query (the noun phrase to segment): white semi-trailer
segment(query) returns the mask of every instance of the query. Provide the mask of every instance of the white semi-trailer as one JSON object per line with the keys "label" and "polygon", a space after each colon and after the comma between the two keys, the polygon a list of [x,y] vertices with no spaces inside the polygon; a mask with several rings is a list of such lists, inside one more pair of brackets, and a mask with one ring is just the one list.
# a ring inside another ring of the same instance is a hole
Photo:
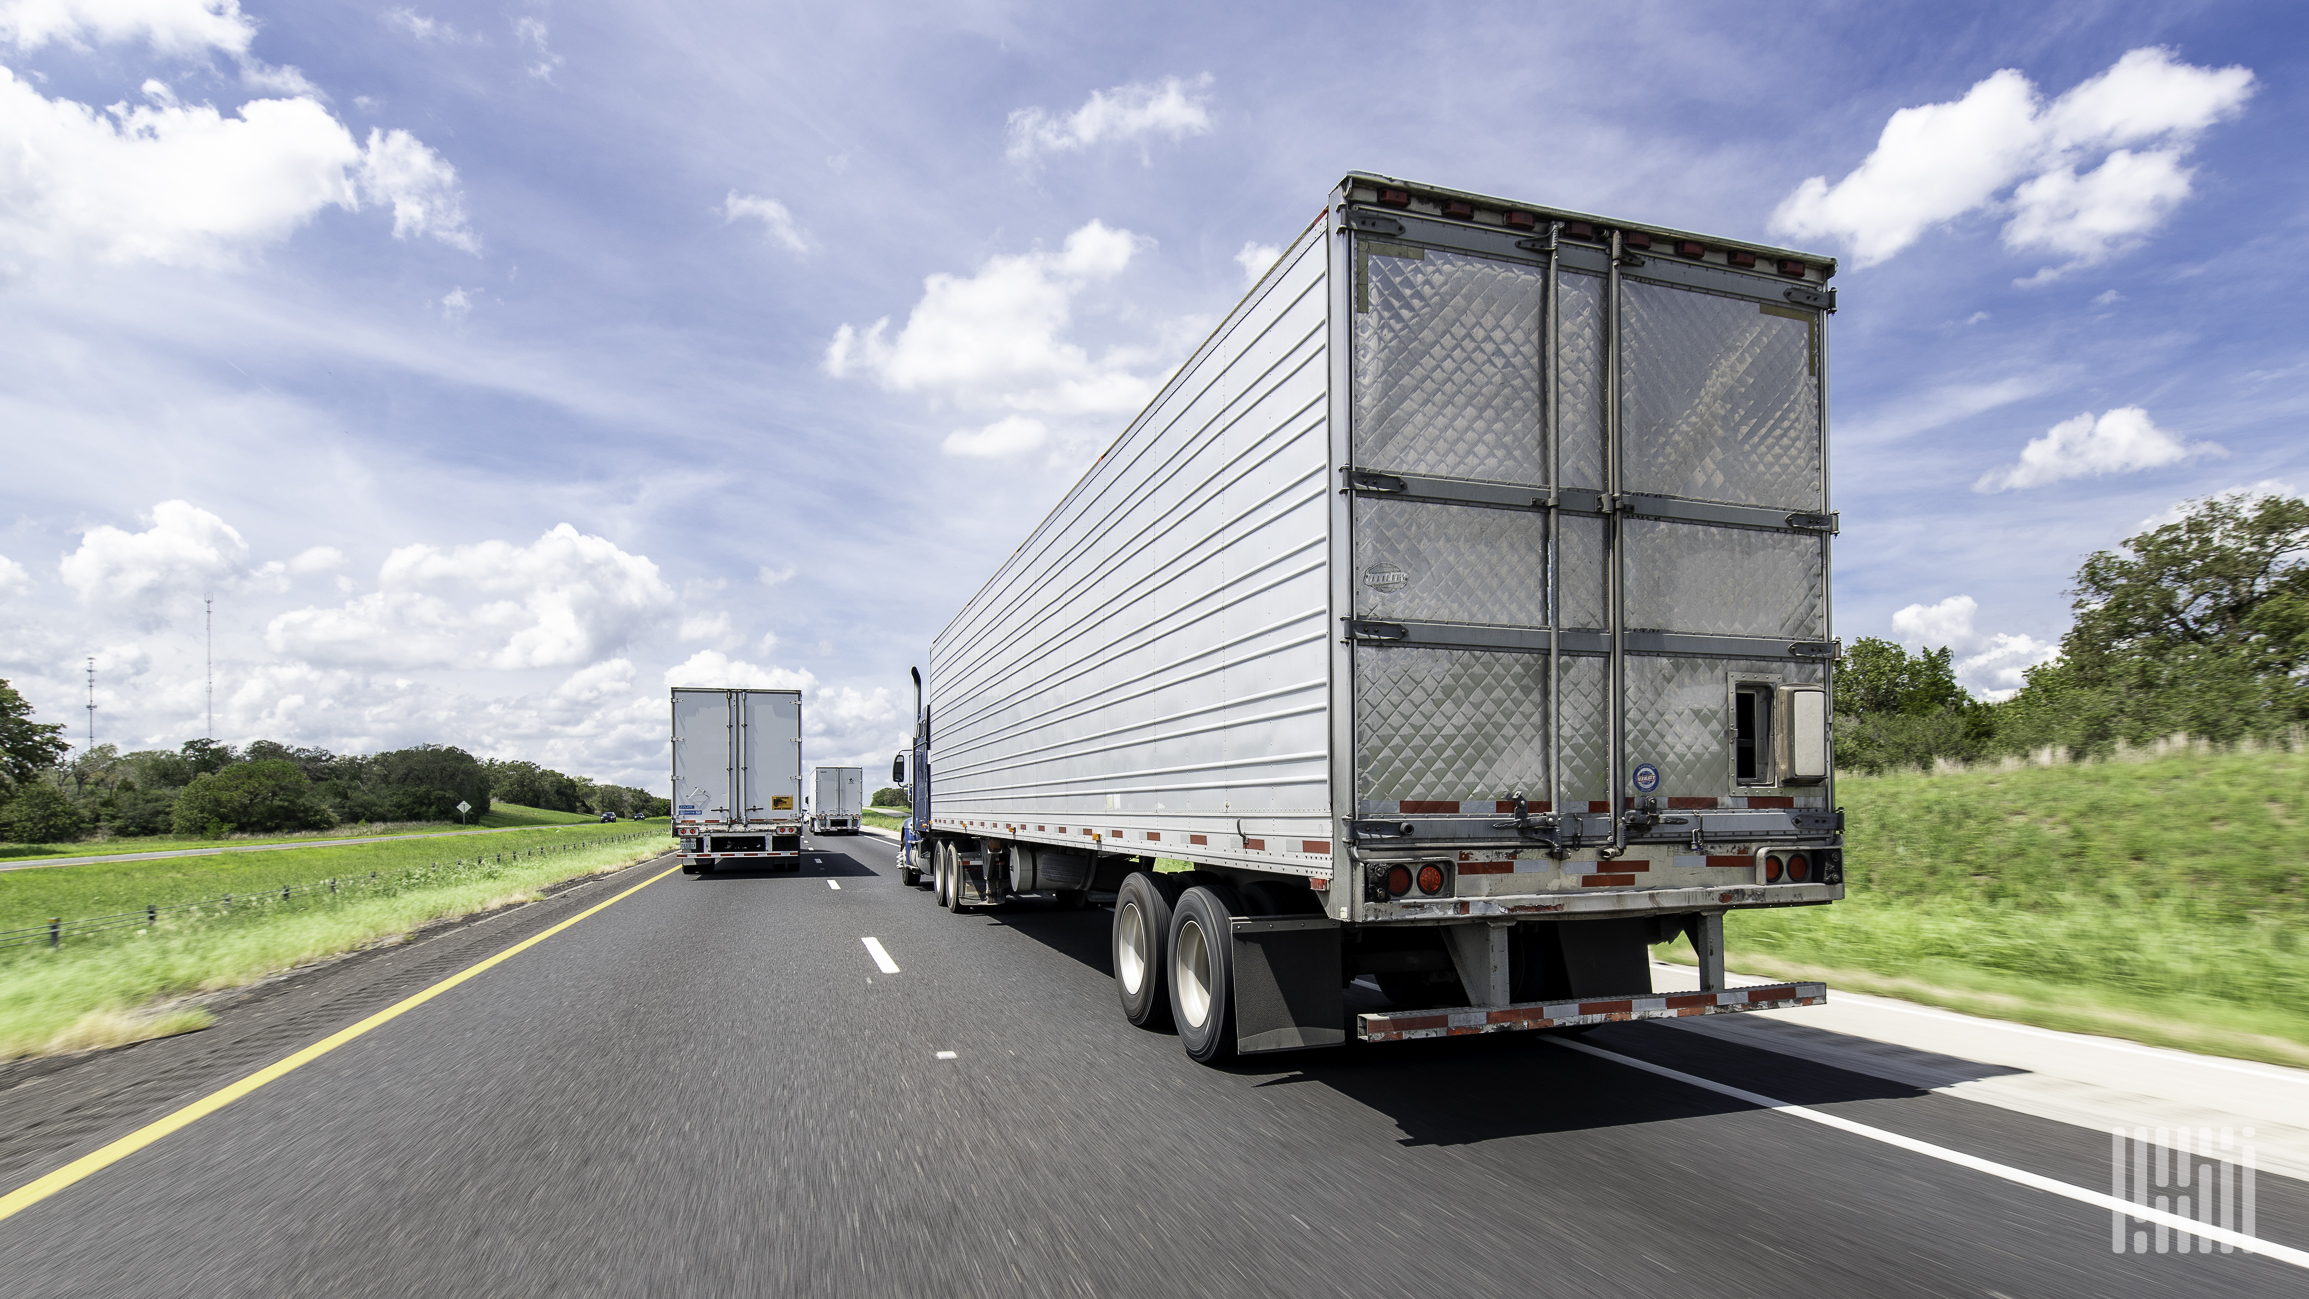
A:
{"label": "white semi-trailer", "polygon": [[[1828,719],[1836,643],[1830,635],[1827,338],[1831,258],[1357,173],[1074,488],[932,642],[912,752],[894,764],[914,796],[899,866],[955,911],[1039,893],[1070,903],[1113,891],[1112,963],[1126,1017],[1140,1025],[1173,1024],[1196,1060],[1250,1052],[1816,1004],[1823,985],[1725,986],[1722,918],[1733,909],[1825,905],[1844,893]],[[1699,992],[1653,992],[1647,949],[1681,934],[1698,950]]]}
{"label": "white semi-trailer", "polygon": [[813,786],[809,818],[810,831],[815,834],[857,834],[859,830],[864,802],[863,769],[858,767],[818,767],[813,769]]}
{"label": "white semi-trailer", "polygon": [[671,690],[673,833],[678,838],[680,863],[687,874],[707,873],[723,866],[760,869],[799,868],[802,850],[801,697],[797,690],[677,687]]}

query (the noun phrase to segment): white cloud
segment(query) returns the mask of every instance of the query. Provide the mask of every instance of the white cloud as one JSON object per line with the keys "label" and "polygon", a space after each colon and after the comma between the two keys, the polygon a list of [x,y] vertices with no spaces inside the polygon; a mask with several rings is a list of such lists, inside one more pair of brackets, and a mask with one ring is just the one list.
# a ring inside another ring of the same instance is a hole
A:
{"label": "white cloud", "polygon": [[677,638],[684,641],[703,641],[723,650],[735,648],[740,640],[726,611],[707,614],[693,614],[685,617],[678,623]]}
{"label": "white cloud", "polygon": [[1174,140],[1211,130],[1207,99],[1202,93],[1213,81],[1209,73],[1190,80],[1172,76],[1155,83],[1132,83],[1092,93],[1087,101],[1073,112],[1056,116],[1038,106],[1014,111],[1008,119],[1008,157],[1022,163],[1045,153],[1077,151],[1108,141],[1140,141],[1162,134]]}
{"label": "white cloud", "polygon": [[272,650],[327,663],[384,666],[483,666],[508,669],[569,665],[593,661],[662,621],[676,600],[653,562],[563,523],[524,548],[500,540],[444,549],[420,544],[393,550],[380,570],[379,590],[332,608],[308,608],[279,615],[269,623],[265,639]]}
{"label": "white cloud", "polygon": [[839,328],[824,357],[824,369],[836,379],[865,372],[890,391],[921,392],[961,406],[1068,415],[1136,412],[1154,393],[1154,383],[1132,371],[1148,357],[1118,348],[1095,360],[1080,346],[1063,340],[1077,294],[1124,271],[1143,241],[1137,235],[1092,221],[1068,235],[1061,250],[997,256],[969,279],[941,272],[925,278],[925,293],[894,338],[889,335],[887,317],[861,332],[846,324]]}
{"label": "white cloud", "polygon": [[1955,653],[1954,671],[1960,684],[1979,696],[1994,702],[2008,697],[2023,685],[2025,669],[2056,656],[2058,645],[2021,634],[1980,632],[1975,628],[1977,602],[1969,595],[1956,595],[1932,605],[1913,604],[1894,613],[1891,623],[1903,642],[1913,648],[1951,648]]}
{"label": "white cloud", "polygon": [[364,147],[315,98],[253,99],[228,117],[211,105],[183,105],[158,82],[146,83],[147,105],[116,104],[101,112],[69,100],[47,98],[7,69],[0,67],[0,153],[13,161],[0,175],[0,259],[20,270],[26,263],[87,257],[114,263],[149,261],[180,265],[230,265],[249,249],[283,239],[328,206],[357,210],[366,202],[393,206],[396,238],[429,235],[469,251],[478,247],[464,220],[452,166],[405,131],[372,131]]}
{"label": "white cloud", "polygon": [[766,566],[759,567],[758,578],[764,586],[774,586],[784,583],[796,575],[799,566],[788,565],[782,568],[774,570]]}
{"label": "white cloud", "polygon": [[1233,258],[1244,272],[1246,285],[1255,285],[1267,272],[1280,256],[1282,250],[1274,246],[1247,241]]}
{"label": "white cloud", "polygon": [[30,575],[23,565],[4,556],[0,556],[0,598],[22,595],[30,591],[32,586]]}
{"label": "white cloud", "polygon": [[2093,298],[2092,302],[2096,305],[2106,306],[2115,304],[2126,300],[2126,296],[2114,289],[2109,289]]}
{"label": "white cloud", "polygon": [[742,660],[735,660],[719,650],[699,650],[683,663],[667,670],[664,675],[666,686],[683,686],[816,690],[817,679],[806,670],[758,666]]}
{"label": "white cloud", "polygon": [[2095,417],[2088,411],[2066,420],[2026,444],[2017,463],[1999,466],[1978,479],[1973,490],[1986,493],[2045,485],[2070,478],[2127,472],[2174,463],[2200,455],[2226,455],[2226,449],[2210,442],[2186,443],[2155,426],[2144,409],[2124,406]]}
{"label": "white cloud", "polygon": [[8,0],[0,5],[0,36],[26,51],[54,41],[62,44],[121,43],[142,39],[162,54],[187,55],[216,50],[236,55],[245,53],[255,33],[254,23],[240,12],[237,0]]}
{"label": "white cloud", "polygon": [[[2270,478],[2247,485],[2241,485],[2211,494],[2211,498],[2240,503],[2249,503],[2270,496],[2298,498],[2303,495],[2301,489],[2286,481]],[[2176,502],[2164,510],[2143,519],[2132,530],[2135,535],[2177,522],[2190,513],[2204,498],[2194,498]]]}
{"label": "white cloud", "polygon": [[2254,74],[2244,67],[2208,68],[2179,63],[2162,47],[2129,51],[2108,69],[2046,105],[2033,84],[2017,70],[2003,69],[1975,84],[1960,100],[1901,109],[1891,115],[1871,155],[1832,187],[1822,175],[1806,179],[1774,212],[1772,225],[1793,237],[1842,239],[1862,267],[1892,258],[1930,229],[1980,209],[2011,211],[2001,238],[2012,251],[2052,253],[2068,260],[2039,272],[2038,280],[2103,259],[2138,242],[2190,194],[2189,172],[2181,163],[2203,130],[2240,112],[2254,89]]}
{"label": "white cloud", "polygon": [[2058,370],[2040,369],[2034,372],[1985,381],[1948,384],[1920,393],[1903,394],[1880,408],[1839,425],[1837,432],[1838,443],[1847,447],[1872,443],[1895,441],[2032,397],[2046,390],[2062,375]]}
{"label": "white cloud", "polygon": [[381,17],[387,24],[403,31],[420,42],[435,42],[454,45],[487,43],[486,38],[476,33],[464,32],[445,20],[439,20],[419,14],[406,6],[386,11]]}
{"label": "white cloud", "polygon": [[533,17],[522,17],[514,20],[513,26],[517,42],[530,47],[533,59],[526,69],[531,77],[550,82],[554,73],[566,61],[548,46],[548,29],[545,23]]}
{"label": "white cloud", "polygon": [[766,654],[773,653],[780,643],[780,638],[773,632],[765,632],[758,643],[759,652]]}
{"label": "white cloud", "polygon": [[809,234],[798,226],[789,210],[781,203],[773,199],[741,194],[731,189],[721,209],[725,223],[733,223],[742,218],[761,221],[767,235],[796,255],[807,255],[814,248],[814,241]]}
{"label": "white cloud", "polygon": [[442,298],[440,304],[444,317],[453,322],[460,322],[470,313],[472,302],[469,292],[461,286],[457,286]]}
{"label": "white cloud", "polygon": [[343,565],[346,558],[341,550],[328,546],[315,546],[300,552],[286,563],[288,571],[295,574],[306,575],[330,571]]}
{"label": "white cloud", "polygon": [[84,531],[80,547],[59,562],[61,578],[86,604],[105,603],[135,606],[148,611],[155,601],[170,592],[198,592],[202,587],[234,576],[243,569],[250,550],[240,533],[216,515],[178,499],[157,504],[149,517],[151,527],[134,534],[105,524]]}
{"label": "white cloud", "polygon": [[1048,430],[1042,422],[1025,416],[1011,416],[979,429],[955,430],[942,441],[941,448],[946,454],[974,458],[999,458],[1035,449],[1045,444]]}

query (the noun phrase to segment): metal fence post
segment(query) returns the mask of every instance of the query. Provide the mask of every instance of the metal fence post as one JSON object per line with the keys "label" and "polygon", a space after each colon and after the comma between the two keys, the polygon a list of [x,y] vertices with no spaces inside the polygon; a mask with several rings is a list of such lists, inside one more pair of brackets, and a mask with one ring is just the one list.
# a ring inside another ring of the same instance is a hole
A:
{"label": "metal fence post", "polygon": [[60,944],[61,918],[52,918],[49,925],[50,946],[56,949]]}
{"label": "metal fence post", "polygon": [[148,927],[156,927],[157,923],[157,908],[155,904],[148,904],[147,913]]}

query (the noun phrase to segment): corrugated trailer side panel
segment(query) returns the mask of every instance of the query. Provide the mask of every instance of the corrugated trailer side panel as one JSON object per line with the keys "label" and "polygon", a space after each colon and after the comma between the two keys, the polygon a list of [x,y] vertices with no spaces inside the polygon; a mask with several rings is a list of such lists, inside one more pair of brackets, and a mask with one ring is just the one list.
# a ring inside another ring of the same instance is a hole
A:
{"label": "corrugated trailer side panel", "polygon": [[1327,876],[1331,809],[1325,712],[1329,607],[1325,583],[1329,474],[1324,236],[1318,226],[1307,232],[1060,505],[932,644],[930,684],[934,826],[1151,855],[1192,846],[1197,856]]}

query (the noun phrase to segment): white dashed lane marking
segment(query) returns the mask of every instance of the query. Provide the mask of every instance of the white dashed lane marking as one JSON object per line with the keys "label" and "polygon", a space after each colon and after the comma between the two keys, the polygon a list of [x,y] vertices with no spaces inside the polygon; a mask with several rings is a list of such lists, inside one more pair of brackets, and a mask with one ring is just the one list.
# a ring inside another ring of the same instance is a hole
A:
{"label": "white dashed lane marking", "polygon": [[886,974],[900,973],[900,968],[889,955],[877,938],[865,936],[862,941],[880,970]]}
{"label": "white dashed lane marking", "polygon": [[957,1053],[949,1050],[947,1051],[939,1051],[935,1053],[935,1058],[939,1060],[952,1060],[957,1058]]}
{"label": "white dashed lane marking", "polygon": [[836,881],[830,879],[826,881],[829,888],[837,891],[841,888],[840,884]]}

